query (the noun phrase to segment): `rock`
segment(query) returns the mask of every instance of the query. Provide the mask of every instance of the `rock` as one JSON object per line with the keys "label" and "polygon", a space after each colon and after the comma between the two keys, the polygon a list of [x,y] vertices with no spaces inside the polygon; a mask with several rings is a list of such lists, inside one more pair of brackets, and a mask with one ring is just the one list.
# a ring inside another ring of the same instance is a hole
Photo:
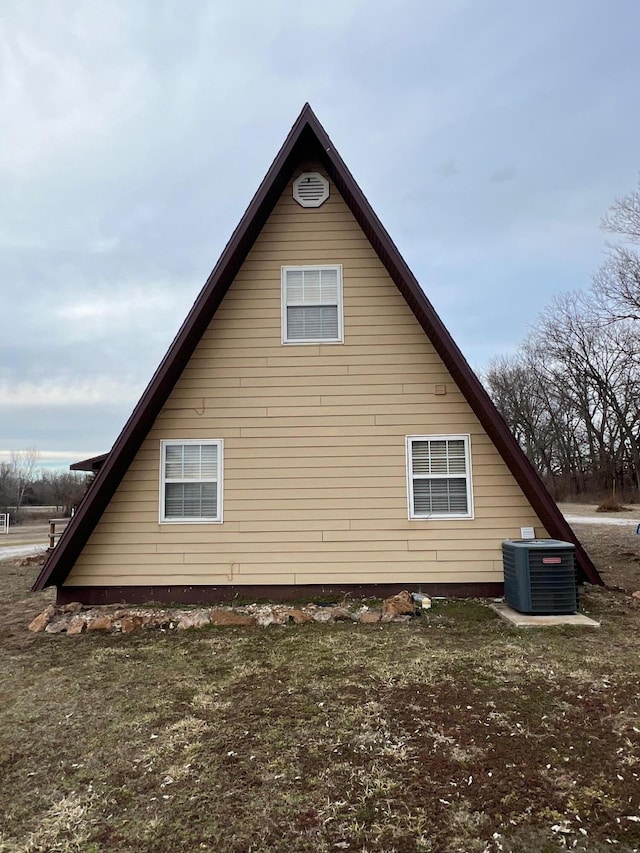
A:
{"label": "rock", "polygon": [[28,626],[28,630],[35,633],[44,631],[47,626],[56,614],[56,609],[53,605],[49,605],[44,611],[34,618]]}
{"label": "rock", "polygon": [[404,590],[394,596],[385,599],[382,606],[382,612],[383,616],[414,615],[416,609],[411,595],[408,591]]}
{"label": "rock", "polygon": [[337,607],[333,609],[333,617],[335,621],[357,621],[359,617],[357,614],[347,608],[343,607]]}
{"label": "rock", "polygon": [[79,602],[71,602],[60,607],[61,612],[68,614],[74,614],[79,612],[83,609],[83,605]]}
{"label": "rock", "polygon": [[236,612],[228,610],[212,610],[210,613],[210,619],[213,624],[221,626],[251,626],[256,624],[256,618],[251,615]]}
{"label": "rock", "polygon": [[159,611],[148,616],[148,620],[146,624],[146,628],[166,629],[174,626],[172,624],[174,618],[171,614],[164,611]]}
{"label": "rock", "polygon": [[277,625],[281,626],[286,624],[289,620],[289,612],[287,611],[282,612],[266,609],[257,612],[255,618],[258,625],[265,627],[271,625]]}
{"label": "rock", "polygon": [[639,600],[640,600],[640,590],[636,591],[635,590],[632,594],[632,598]]}
{"label": "rock", "polygon": [[114,619],[113,616],[108,616],[98,616],[90,619],[87,623],[87,631],[111,631]]}
{"label": "rock", "polygon": [[325,623],[334,621],[334,613],[333,608],[323,607],[313,612],[313,616],[312,617],[315,622]]}
{"label": "rock", "polygon": [[208,613],[202,610],[198,610],[183,615],[177,623],[177,630],[184,630],[194,628],[196,629],[201,628],[211,623],[211,620]]}
{"label": "rock", "polygon": [[140,629],[146,625],[148,621],[148,617],[137,615],[125,615],[119,621],[120,629],[123,634],[127,634]]}
{"label": "rock", "polygon": [[77,636],[82,634],[86,632],[87,628],[87,624],[85,620],[81,618],[76,618],[71,621],[67,629],[67,636]]}
{"label": "rock", "polygon": [[360,613],[359,620],[361,623],[370,624],[380,622],[382,613],[375,611],[364,611]]}
{"label": "rock", "polygon": [[295,624],[306,624],[313,621],[312,617],[309,614],[302,610],[294,609],[287,612]]}
{"label": "rock", "polygon": [[45,631],[48,633],[55,634],[67,631],[69,624],[68,620],[64,618],[51,622],[46,626]]}
{"label": "rock", "polygon": [[[383,614],[360,604],[362,610],[352,610],[344,606],[310,604],[306,607],[289,607],[282,605],[253,605],[249,607],[189,610],[185,608],[161,609],[122,608],[114,610],[102,607],[89,608],[79,602],[74,602],[58,607],[50,605],[27,626],[31,632],[47,632],[53,634],[67,632],[69,636],[76,636],[91,631],[118,631],[125,634],[144,628],[185,630],[191,628],[201,628],[209,624],[221,626],[285,625],[291,620],[297,625],[315,622],[328,623],[339,621],[350,621],[373,625],[379,622],[406,621],[416,613],[411,595],[405,591],[386,600],[383,605]],[[640,590],[632,596],[640,601]]]}

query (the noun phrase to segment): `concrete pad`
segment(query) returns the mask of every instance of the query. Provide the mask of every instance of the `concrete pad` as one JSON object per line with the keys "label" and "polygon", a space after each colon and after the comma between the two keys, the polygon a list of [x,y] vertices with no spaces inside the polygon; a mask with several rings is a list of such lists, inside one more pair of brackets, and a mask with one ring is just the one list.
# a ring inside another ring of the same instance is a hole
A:
{"label": "concrete pad", "polygon": [[503,602],[489,605],[505,621],[517,627],[523,628],[532,627],[561,626],[565,625],[592,628],[600,628],[600,623],[582,614],[554,615],[531,615],[518,612]]}

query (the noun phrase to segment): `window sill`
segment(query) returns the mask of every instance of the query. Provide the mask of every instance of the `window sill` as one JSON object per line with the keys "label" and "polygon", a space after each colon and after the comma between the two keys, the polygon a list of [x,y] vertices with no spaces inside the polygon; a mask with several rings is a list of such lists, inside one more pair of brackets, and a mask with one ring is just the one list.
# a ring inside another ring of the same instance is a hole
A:
{"label": "window sill", "polygon": [[158,523],[162,525],[167,524],[171,525],[180,524],[222,524],[222,518],[191,518],[169,519],[160,518]]}

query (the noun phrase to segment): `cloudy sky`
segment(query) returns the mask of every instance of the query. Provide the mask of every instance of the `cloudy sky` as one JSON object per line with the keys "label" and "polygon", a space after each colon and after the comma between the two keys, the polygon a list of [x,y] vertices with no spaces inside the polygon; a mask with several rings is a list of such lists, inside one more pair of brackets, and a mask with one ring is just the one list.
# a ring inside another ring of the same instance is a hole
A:
{"label": "cloudy sky", "polygon": [[636,0],[371,0],[236,0],[2,0],[0,7],[0,453],[35,446],[46,464],[60,464],[108,450],[169,344],[305,101],[310,103],[473,367],[479,371],[492,357],[514,351],[533,320],[556,293],[589,286],[590,275],[601,261],[605,240],[598,223],[612,200],[634,187],[640,165],[640,2]]}

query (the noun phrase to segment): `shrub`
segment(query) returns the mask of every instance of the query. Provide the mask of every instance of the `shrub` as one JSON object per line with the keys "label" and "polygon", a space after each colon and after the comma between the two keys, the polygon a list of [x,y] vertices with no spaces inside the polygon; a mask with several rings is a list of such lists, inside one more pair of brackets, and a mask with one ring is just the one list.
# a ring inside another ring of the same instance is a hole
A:
{"label": "shrub", "polygon": [[596,509],[597,512],[617,512],[630,511],[630,508],[623,505],[614,497],[610,497],[605,499]]}

